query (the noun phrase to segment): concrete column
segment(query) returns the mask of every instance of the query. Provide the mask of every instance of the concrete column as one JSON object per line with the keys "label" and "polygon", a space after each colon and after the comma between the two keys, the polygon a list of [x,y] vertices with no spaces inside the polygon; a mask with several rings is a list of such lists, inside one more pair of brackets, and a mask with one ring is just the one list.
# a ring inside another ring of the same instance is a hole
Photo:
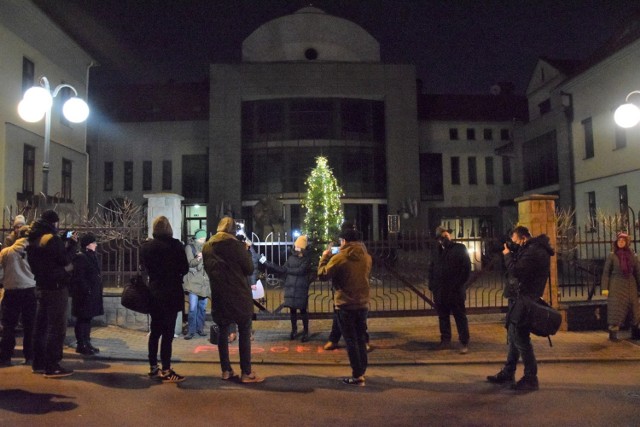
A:
{"label": "concrete column", "polygon": [[[542,195],[534,194],[516,198],[515,201],[518,205],[518,224],[527,227],[533,237],[543,234],[547,235],[549,239],[551,247],[556,248],[557,233],[556,228],[555,202],[559,196],[551,195]],[[555,255],[551,259],[551,293],[548,282],[543,298],[550,303],[554,308],[558,308],[558,288],[557,259]],[[548,300],[551,295],[551,301]]]}
{"label": "concrete column", "polygon": [[142,196],[148,200],[148,212],[147,216],[148,226],[148,237],[152,237],[152,227],[154,219],[162,215],[168,218],[173,230],[173,237],[179,240],[182,240],[181,234],[182,230],[182,201],[185,197],[172,193],[157,193],[153,194],[146,194]]}

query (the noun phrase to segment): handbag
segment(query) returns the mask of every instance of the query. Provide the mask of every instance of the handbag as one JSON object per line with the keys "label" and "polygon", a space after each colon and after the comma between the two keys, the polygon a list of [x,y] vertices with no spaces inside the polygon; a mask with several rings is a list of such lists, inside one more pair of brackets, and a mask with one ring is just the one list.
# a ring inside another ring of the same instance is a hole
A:
{"label": "handbag", "polygon": [[130,283],[126,284],[121,295],[121,305],[128,309],[139,313],[146,314],[150,314],[150,304],[151,294],[149,288],[145,283],[142,275],[138,274],[130,279]]}

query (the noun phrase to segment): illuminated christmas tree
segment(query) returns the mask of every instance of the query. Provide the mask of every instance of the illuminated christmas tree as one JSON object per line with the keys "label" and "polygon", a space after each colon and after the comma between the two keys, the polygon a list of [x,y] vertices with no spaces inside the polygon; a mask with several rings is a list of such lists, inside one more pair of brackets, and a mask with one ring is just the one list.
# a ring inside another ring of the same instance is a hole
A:
{"label": "illuminated christmas tree", "polygon": [[337,238],[344,217],[340,197],[344,194],[328,164],[327,158],[321,156],[316,159],[316,166],[307,178],[305,182],[307,193],[306,199],[302,201],[302,207],[306,209],[306,214],[304,220],[303,232],[307,235],[312,247],[313,252],[319,254],[324,250],[329,242]]}

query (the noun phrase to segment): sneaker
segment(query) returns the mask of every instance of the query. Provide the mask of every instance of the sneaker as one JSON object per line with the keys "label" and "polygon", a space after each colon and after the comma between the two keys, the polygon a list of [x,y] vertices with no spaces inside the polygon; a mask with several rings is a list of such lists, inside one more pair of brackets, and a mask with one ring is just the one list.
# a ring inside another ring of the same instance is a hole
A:
{"label": "sneaker", "polygon": [[338,344],[331,341],[328,341],[323,347],[323,349],[328,351],[337,349],[339,348]]}
{"label": "sneaker", "polygon": [[200,336],[207,336],[207,333],[203,332],[205,331],[200,330],[196,332],[198,333],[197,334]]}
{"label": "sneaker", "polygon": [[467,345],[464,345],[460,348],[459,353],[462,354],[467,354],[469,350]]}
{"label": "sneaker", "polygon": [[87,342],[87,346],[92,350],[94,354],[98,354],[100,353],[100,349],[95,347],[89,342],[88,344]]}
{"label": "sneaker", "polygon": [[196,335],[192,334],[188,334],[184,336],[184,339],[186,340],[190,340]]}
{"label": "sneaker", "polygon": [[451,349],[451,342],[449,341],[440,341],[440,342],[435,348],[435,350],[439,351],[440,350],[446,350]]}
{"label": "sneaker", "polygon": [[231,369],[231,370],[222,372],[221,379],[227,381],[237,377],[237,376],[233,370]]}
{"label": "sneaker", "polygon": [[511,386],[512,389],[519,391],[534,391],[539,389],[539,385],[538,381],[537,376],[527,376],[525,375],[516,383]]}
{"label": "sneaker", "polygon": [[495,375],[491,375],[486,377],[488,382],[496,384],[501,384],[508,383],[512,384],[515,382],[515,378],[513,374],[509,374],[507,373],[503,370],[502,370]]}
{"label": "sneaker", "polygon": [[75,352],[84,356],[91,356],[95,354],[93,350],[89,347],[86,345],[78,345],[75,350]]}
{"label": "sneaker", "polygon": [[181,382],[185,380],[185,377],[180,375],[176,373],[171,369],[167,369],[169,370],[163,370],[160,376],[160,380],[161,379],[163,383],[176,383]]}
{"label": "sneaker", "polygon": [[46,369],[44,373],[44,377],[47,378],[59,378],[66,377],[72,375],[74,371],[70,369],[66,369],[58,365],[57,364],[54,368]]}
{"label": "sneaker", "polygon": [[243,373],[240,380],[243,383],[260,383],[264,381],[265,379],[261,377],[257,376],[258,375],[254,372],[249,373],[251,374],[247,374]]}
{"label": "sneaker", "polygon": [[343,384],[348,385],[364,387],[365,385],[365,379],[364,375],[359,377],[353,377],[343,378],[342,381]]}
{"label": "sneaker", "polygon": [[148,377],[152,379],[159,379],[161,374],[161,371],[157,364],[156,366],[151,366],[148,375]]}

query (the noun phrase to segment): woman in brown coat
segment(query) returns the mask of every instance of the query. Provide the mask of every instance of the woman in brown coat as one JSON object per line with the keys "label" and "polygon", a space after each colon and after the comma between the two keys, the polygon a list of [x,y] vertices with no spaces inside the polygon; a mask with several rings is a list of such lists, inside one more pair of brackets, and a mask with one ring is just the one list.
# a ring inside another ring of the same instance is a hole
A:
{"label": "woman in brown coat", "polygon": [[638,260],[635,254],[630,248],[629,236],[621,231],[613,245],[613,249],[606,260],[601,281],[603,295],[608,296],[607,311],[609,330],[609,337],[611,341],[618,341],[618,330],[625,322],[627,316],[631,313],[632,327],[632,339],[640,339],[640,305],[638,299],[638,285],[640,281],[640,268]]}

